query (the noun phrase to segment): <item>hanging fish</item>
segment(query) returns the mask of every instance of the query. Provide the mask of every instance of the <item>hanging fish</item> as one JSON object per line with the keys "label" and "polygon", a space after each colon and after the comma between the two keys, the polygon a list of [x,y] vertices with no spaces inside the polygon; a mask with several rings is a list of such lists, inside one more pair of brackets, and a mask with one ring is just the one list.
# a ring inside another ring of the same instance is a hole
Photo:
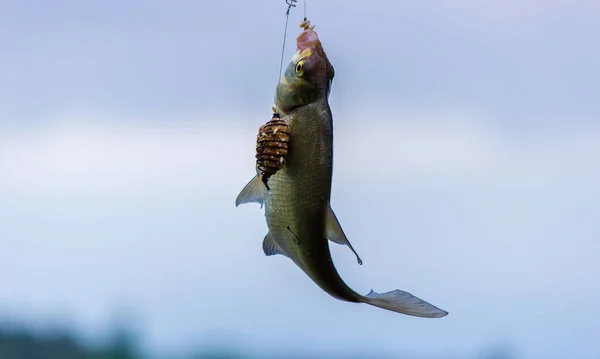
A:
{"label": "hanging fish", "polygon": [[284,165],[272,174],[269,180],[269,191],[261,179],[261,171],[257,169],[257,176],[248,183],[236,199],[236,205],[253,202],[264,204],[266,221],[269,231],[263,240],[263,250],[267,256],[279,254],[288,257],[322,289],[333,297],[344,301],[368,304],[399,313],[420,317],[437,318],[445,316],[449,313],[404,291],[396,290],[381,294],[373,291],[365,295],[360,295],[345,284],[333,264],[327,240],[346,245],[355,253],[359,262],[361,262],[344,233],[330,205],[333,151],[333,123],[328,98],[335,71],[325,53],[317,34],[306,20],[300,25],[304,29],[297,38],[297,50],[291,60],[276,89],[275,102],[287,127],[289,146]]}

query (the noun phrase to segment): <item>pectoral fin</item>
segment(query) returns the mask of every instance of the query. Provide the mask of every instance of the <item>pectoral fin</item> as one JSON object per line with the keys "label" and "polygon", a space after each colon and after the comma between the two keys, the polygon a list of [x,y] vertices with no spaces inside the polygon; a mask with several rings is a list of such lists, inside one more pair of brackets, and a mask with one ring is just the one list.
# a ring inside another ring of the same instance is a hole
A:
{"label": "pectoral fin", "polygon": [[289,257],[285,251],[280,247],[272,236],[269,231],[265,237],[263,241],[263,250],[266,256],[270,256],[278,254],[283,255],[289,258]]}
{"label": "pectoral fin", "polygon": [[347,245],[356,256],[358,261],[359,265],[362,265],[362,261],[357,253],[354,249],[344,233],[338,220],[335,214],[329,205],[326,217],[326,238],[331,241],[343,245]]}
{"label": "pectoral fin", "polygon": [[238,196],[236,200],[236,207],[242,204],[255,202],[260,204],[262,209],[266,197],[268,193],[267,189],[265,185],[261,180],[259,176],[257,175],[245,186]]}

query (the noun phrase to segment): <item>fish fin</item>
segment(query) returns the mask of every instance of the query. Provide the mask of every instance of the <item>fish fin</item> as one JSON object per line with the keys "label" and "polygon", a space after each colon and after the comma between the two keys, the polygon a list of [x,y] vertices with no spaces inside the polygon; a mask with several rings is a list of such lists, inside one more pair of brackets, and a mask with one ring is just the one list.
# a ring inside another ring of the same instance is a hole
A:
{"label": "fish fin", "polygon": [[431,304],[426,302],[419,298],[407,292],[400,290],[396,290],[385,293],[377,293],[372,290],[367,295],[362,297],[364,302],[371,305],[384,309],[408,315],[427,318],[438,318],[446,316],[448,312],[444,311]]}
{"label": "fish fin", "polygon": [[282,249],[269,232],[265,237],[263,241],[263,250],[266,256],[270,256],[278,254],[283,255],[287,257],[289,257],[289,255]]}
{"label": "fish fin", "polygon": [[358,254],[353,247],[347,238],[335,214],[330,205],[327,210],[326,219],[326,238],[331,241],[338,244],[343,245],[347,245],[356,256],[358,264],[362,266],[362,261]]}
{"label": "fish fin", "polygon": [[255,202],[260,204],[262,209],[266,197],[268,192],[266,186],[261,180],[259,176],[255,176],[252,180],[250,180],[242,190],[236,199],[236,207],[242,204]]}

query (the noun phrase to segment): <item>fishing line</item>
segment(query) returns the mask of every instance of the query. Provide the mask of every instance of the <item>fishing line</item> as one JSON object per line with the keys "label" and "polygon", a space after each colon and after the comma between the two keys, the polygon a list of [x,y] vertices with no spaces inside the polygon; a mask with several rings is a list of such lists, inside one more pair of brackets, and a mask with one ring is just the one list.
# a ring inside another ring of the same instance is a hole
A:
{"label": "fishing line", "polygon": [[[277,82],[279,84],[281,77],[284,58],[284,54],[286,42],[287,33],[289,17],[289,14],[292,7],[296,7],[296,4],[297,0],[286,0],[286,3],[288,6],[286,13],[286,20],[285,24],[283,42],[281,56],[280,65],[279,76]],[[278,113],[278,107],[276,102],[275,106],[276,104],[275,112]]]}
{"label": "fishing line", "polygon": [[307,2],[308,1],[304,0],[304,21],[307,21],[307,11],[306,13]]}

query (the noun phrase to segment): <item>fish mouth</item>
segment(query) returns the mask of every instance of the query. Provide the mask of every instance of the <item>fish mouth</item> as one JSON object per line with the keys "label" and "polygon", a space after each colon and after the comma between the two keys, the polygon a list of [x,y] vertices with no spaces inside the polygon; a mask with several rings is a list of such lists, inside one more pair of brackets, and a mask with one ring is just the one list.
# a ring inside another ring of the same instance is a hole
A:
{"label": "fish mouth", "polygon": [[314,30],[303,30],[297,38],[297,51],[301,51],[308,48],[309,49],[322,48],[318,35]]}
{"label": "fish mouth", "polygon": [[297,36],[297,45],[296,60],[302,57],[310,58],[314,57],[322,59],[326,65],[326,78],[330,81],[334,78],[334,69],[327,56],[320,41],[316,31],[312,30],[312,26],[306,28]]}

